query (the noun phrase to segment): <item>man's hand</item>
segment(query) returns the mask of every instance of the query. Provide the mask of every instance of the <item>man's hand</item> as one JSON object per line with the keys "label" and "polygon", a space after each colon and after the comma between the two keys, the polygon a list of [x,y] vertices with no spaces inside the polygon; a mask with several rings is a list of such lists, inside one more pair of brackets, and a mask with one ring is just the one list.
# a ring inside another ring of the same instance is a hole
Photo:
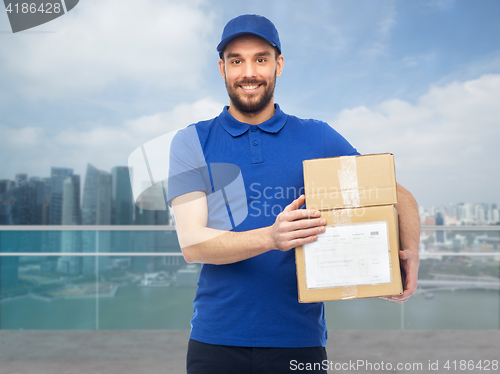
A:
{"label": "man's hand", "polygon": [[401,303],[407,301],[415,292],[417,288],[418,267],[419,263],[418,257],[416,259],[410,250],[403,250],[399,252],[400,264],[403,274],[403,294],[401,295],[386,297],[381,298]]}
{"label": "man's hand", "polygon": [[300,196],[285,208],[283,212],[278,215],[275,222],[271,228],[271,233],[274,247],[282,251],[287,251],[301,245],[313,242],[317,239],[317,235],[325,231],[326,220],[321,218],[319,210],[299,209],[305,203],[305,195]]}

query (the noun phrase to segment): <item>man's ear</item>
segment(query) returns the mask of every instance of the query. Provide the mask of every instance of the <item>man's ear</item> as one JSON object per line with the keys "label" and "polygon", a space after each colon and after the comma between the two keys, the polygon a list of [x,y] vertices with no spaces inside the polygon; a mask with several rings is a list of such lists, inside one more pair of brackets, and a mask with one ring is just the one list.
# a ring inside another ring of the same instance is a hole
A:
{"label": "man's ear", "polygon": [[276,62],[277,67],[276,68],[276,77],[279,77],[281,74],[283,70],[284,66],[284,59],[283,55],[280,54],[277,59]]}
{"label": "man's ear", "polygon": [[223,59],[219,59],[219,67],[220,73],[222,77],[224,80],[225,82],[225,63]]}

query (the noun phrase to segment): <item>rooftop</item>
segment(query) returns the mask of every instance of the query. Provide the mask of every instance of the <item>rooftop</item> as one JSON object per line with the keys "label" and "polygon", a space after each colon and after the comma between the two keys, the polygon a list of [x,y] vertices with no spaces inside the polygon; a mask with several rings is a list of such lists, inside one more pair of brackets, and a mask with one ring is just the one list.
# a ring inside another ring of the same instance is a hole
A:
{"label": "rooftop", "polygon": [[[94,374],[98,373],[113,374],[165,374],[185,372],[185,356],[189,332],[185,330],[140,330],[118,331],[24,331],[2,330],[0,334],[0,374]],[[330,330],[328,343],[329,361],[341,364],[362,360],[371,364],[390,363],[394,366],[393,370],[378,370],[373,372],[402,373],[415,372],[424,373],[453,372],[453,360],[459,365],[461,360],[473,361],[475,366],[480,362],[484,366],[487,360],[499,360],[500,330],[410,330],[344,330],[336,331]],[[414,366],[413,370],[398,370],[394,367],[399,363],[406,365],[415,365],[422,364],[421,369]],[[429,362],[434,364],[439,359],[439,371],[429,370]],[[451,372],[443,368],[447,360],[451,366]],[[347,373],[353,370],[339,370],[335,373]],[[359,369],[358,372],[372,372]],[[466,370],[469,374],[476,371]]]}

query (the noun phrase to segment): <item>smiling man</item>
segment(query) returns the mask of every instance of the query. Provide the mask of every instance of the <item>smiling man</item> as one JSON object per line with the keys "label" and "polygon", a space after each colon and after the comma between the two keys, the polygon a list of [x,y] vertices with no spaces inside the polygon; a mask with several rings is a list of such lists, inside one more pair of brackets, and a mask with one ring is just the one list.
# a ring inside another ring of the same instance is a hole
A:
{"label": "smiling man", "polygon": [[[220,55],[219,68],[228,92],[230,105],[216,118],[194,124],[179,132],[172,142],[168,191],[168,199],[174,211],[179,241],[186,262],[202,263],[191,323],[192,327],[187,356],[187,370],[188,374],[209,373],[294,373],[297,367],[312,368],[307,372],[326,373],[327,364],[325,347],[327,335],[323,303],[300,304],[298,300],[294,248],[317,240],[317,235],[325,231],[325,222],[317,210],[300,209],[304,203],[302,160],[360,154],[342,136],[324,122],[310,119],[306,120],[285,114],[274,101],[274,87],[285,66],[277,30],[268,19],[255,15],[243,15],[231,20],[225,27],[217,49]],[[398,185],[401,250],[400,259],[407,278],[402,296],[388,298],[398,302],[406,301],[416,290],[420,226],[416,202],[407,190]],[[221,184],[219,179],[229,173],[220,173],[220,165],[237,170],[242,179],[242,191],[235,192],[233,178]]]}

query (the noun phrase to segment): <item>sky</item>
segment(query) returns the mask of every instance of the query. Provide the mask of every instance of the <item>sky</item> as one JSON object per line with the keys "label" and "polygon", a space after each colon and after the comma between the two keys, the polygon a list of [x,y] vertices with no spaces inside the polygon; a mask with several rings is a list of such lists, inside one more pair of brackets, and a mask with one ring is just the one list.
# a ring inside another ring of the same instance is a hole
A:
{"label": "sky", "polygon": [[287,114],[326,121],[363,154],[390,152],[395,156],[397,181],[411,191],[421,206],[466,202],[500,203],[500,57],[500,0],[373,1],[321,0],[303,1],[287,0],[279,1],[143,0],[139,2],[112,0],[82,0],[71,12],[41,26],[13,34],[5,11],[0,13],[0,179],[13,179],[18,172],[40,177],[50,176],[50,167],[69,167],[84,178],[87,162],[106,172],[119,165],[127,165],[128,156],[140,145],[163,134],[218,115],[228,100],[223,81],[218,70],[218,55],[215,49],[225,24],[233,17],[248,13],[262,14],[273,21],[279,31],[285,63],[283,74],[278,79],[274,99]]}

